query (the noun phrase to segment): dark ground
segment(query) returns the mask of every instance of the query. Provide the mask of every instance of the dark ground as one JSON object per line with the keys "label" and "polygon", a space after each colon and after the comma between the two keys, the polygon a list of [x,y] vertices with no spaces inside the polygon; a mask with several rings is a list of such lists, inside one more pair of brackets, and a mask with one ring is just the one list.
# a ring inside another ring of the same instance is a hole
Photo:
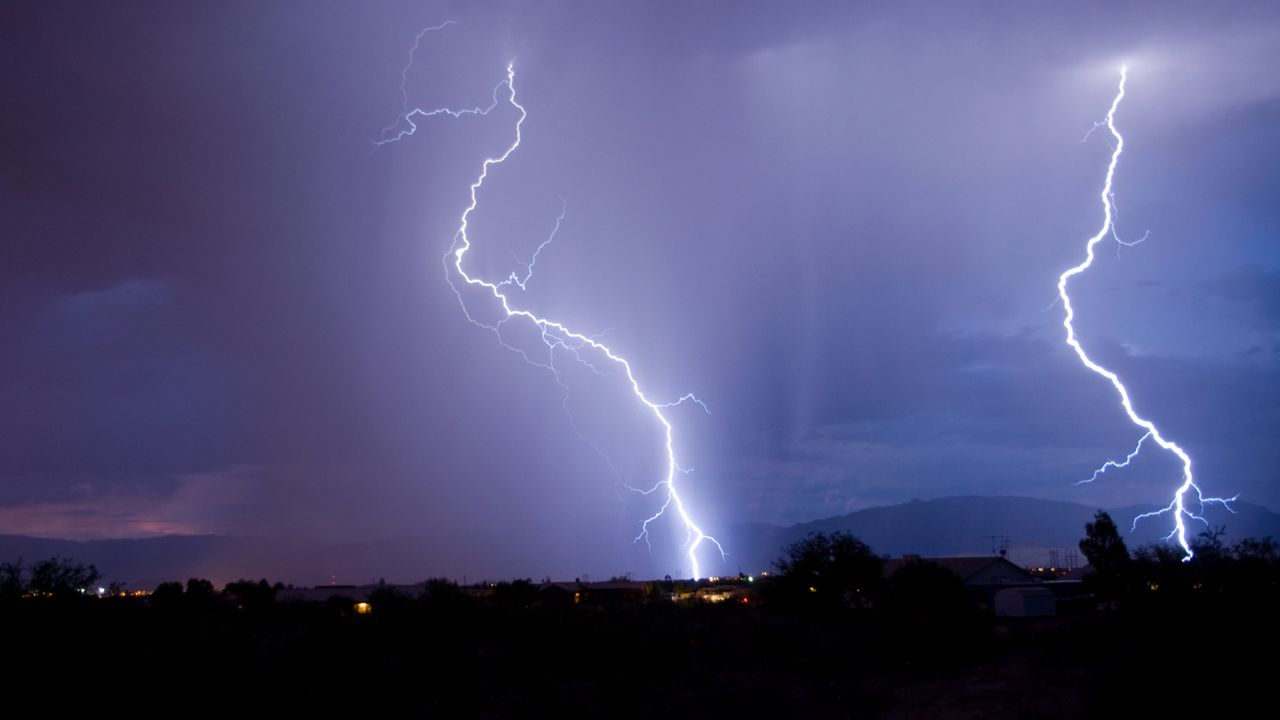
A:
{"label": "dark ground", "polygon": [[[239,714],[291,716],[304,712],[456,717],[689,715],[764,717],[943,718],[1215,717],[1268,716],[1280,625],[1270,607],[1185,615],[1144,608],[1044,620],[1003,621],[973,611],[934,617],[867,610],[809,619],[744,606],[506,607],[465,602],[446,608],[406,599],[361,617],[343,605],[274,604],[241,609],[220,599],[199,607],[159,607],[141,599],[103,600],[25,600],[0,606],[0,634],[12,662],[5,684],[10,692],[67,709],[114,708],[145,714]],[[1253,701],[1262,703],[1255,711],[1239,711]]]}

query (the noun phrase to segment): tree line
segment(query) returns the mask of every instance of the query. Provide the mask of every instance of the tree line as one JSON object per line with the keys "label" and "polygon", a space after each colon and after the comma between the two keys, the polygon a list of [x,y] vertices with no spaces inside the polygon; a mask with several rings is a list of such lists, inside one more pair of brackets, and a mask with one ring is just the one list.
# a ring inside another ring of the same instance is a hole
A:
{"label": "tree line", "polygon": [[1151,544],[1130,552],[1109,513],[1099,510],[1093,521],[1086,524],[1086,534],[1078,545],[1093,570],[1085,578],[1085,584],[1107,608],[1165,606],[1207,606],[1227,604],[1242,609],[1246,606],[1264,607],[1280,599],[1280,544],[1271,538],[1244,538],[1229,544],[1224,541],[1225,528],[1208,526],[1191,540],[1194,557],[1188,561],[1180,547],[1167,544]]}

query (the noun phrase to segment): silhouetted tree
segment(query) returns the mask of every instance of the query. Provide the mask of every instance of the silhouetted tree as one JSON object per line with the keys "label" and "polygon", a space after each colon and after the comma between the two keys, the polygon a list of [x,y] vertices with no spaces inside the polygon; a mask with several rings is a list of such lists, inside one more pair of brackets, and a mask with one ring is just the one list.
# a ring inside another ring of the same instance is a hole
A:
{"label": "silhouetted tree", "polygon": [[910,560],[901,565],[889,579],[889,586],[886,599],[888,607],[913,613],[946,614],[964,611],[972,606],[972,600],[961,578],[944,566],[924,560]]}
{"label": "silhouetted tree", "polygon": [[1184,608],[1198,599],[1194,596],[1203,595],[1205,577],[1210,576],[1210,583],[1216,585],[1220,579],[1222,562],[1209,563],[1215,567],[1206,569],[1197,556],[1195,563],[1185,562],[1185,552],[1178,545],[1162,544],[1153,544],[1137,548],[1132,563],[1133,586],[1137,593],[1132,597],[1148,607],[1156,606],[1168,609]]}
{"label": "silhouetted tree", "polygon": [[184,603],[193,607],[211,607],[217,602],[218,596],[211,581],[201,578],[189,578],[186,584]]}
{"label": "silhouetted tree", "polygon": [[271,586],[264,578],[259,581],[241,580],[226,584],[222,593],[236,602],[237,606],[249,611],[260,612],[269,609],[274,603],[277,588]]}
{"label": "silhouetted tree", "polygon": [[455,610],[470,603],[471,597],[459,587],[457,583],[447,578],[432,578],[425,581],[422,596],[423,603],[429,608],[437,610]]}
{"label": "silhouetted tree", "polygon": [[30,591],[43,595],[62,598],[80,595],[88,591],[102,576],[93,564],[83,565],[66,558],[55,556],[35,564],[31,570],[31,579],[28,586]]}
{"label": "silhouetted tree", "polygon": [[1222,539],[1226,534],[1225,526],[1218,525],[1202,531],[1190,542],[1197,557],[1202,556],[1217,558],[1225,558],[1229,553],[1229,549]]}
{"label": "silhouetted tree", "polygon": [[211,598],[216,595],[214,587],[212,582],[206,579],[200,578],[189,578],[186,584],[186,595],[194,597],[207,597]]}
{"label": "silhouetted tree", "polygon": [[1280,597],[1280,546],[1269,537],[1260,540],[1249,538],[1239,540],[1231,547],[1231,554],[1234,559],[1233,569],[1232,589],[1238,591],[1238,595],[1259,607],[1267,607]]}
{"label": "silhouetted tree", "polygon": [[517,579],[509,583],[505,582],[500,582],[494,587],[493,602],[499,604],[514,605],[524,607],[532,605],[537,598],[537,588],[530,579]]}
{"label": "silhouetted tree", "polygon": [[169,610],[178,609],[183,603],[183,585],[178,582],[171,581],[159,584],[150,594],[149,601],[152,606]]}
{"label": "silhouetted tree", "polygon": [[843,607],[862,607],[869,604],[869,599],[877,593],[881,585],[883,560],[874,554],[869,546],[851,534],[837,531],[828,536],[822,533],[814,533],[786,547],[784,556],[775,561],[774,565],[781,575],[773,585],[774,595],[773,601],[818,609],[833,609]]}
{"label": "silhouetted tree", "polygon": [[1280,545],[1269,536],[1261,539],[1251,538],[1244,538],[1236,542],[1232,548],[1232,554],[1240,561],[1258,562],[1264,564],[1274,564],[1280,561]]}
{"label": "silhouetted tree", "polygon": [[23,568],[22,559],[12,563],[0,563],[0,600],[15,600],[21,597],[26,589],[23,579]]}
{"label": "silhouetted tree", "polygon": [[890,577],[880,605],[885,611],[880,617],[894,639],[887,655],[906,669],[930,671],[957,666],[976,656],[990,637],[989,626],[977,612],[972,597],[959,576],[940,564],[917,558],[905,560]]}
{"label": "silhouetted tree", "polygon": [[1101,600],[1113,600],[1120,596],[1132,577],[1132,563],[1128,550],[1120,536],[1116,524],[1105,511],[1098,510],[1093,521],[1085,524],[1086,537],[1079,541],[1079,548],[1093,567],[1093,575],[1088,579],[1092,590]]}
{"label": "silhouetted tree", "polygon": [[1222,542],[1223,528],[1213,528],[1198,535],[1193,541],[1194,556],[1189,562],[1180,546],[1168,543],[1143,546],[1135,552],[1133,561],[1134,587],[1139,591],[1132,597],[1140,602],[1144,610],[1156,610],[1168,613],[1194,613],[1208,615],[1238,616],[1262,613],[1259,617],[1269,616],[1280,596],[1280,547],[1269,538],[1262,539],[1244,538],[1229,546]]}
{"label": "silhouetted tree", "polygon": [[[152,606],[173,610],[180,609],[189,610],[213,607],[218,601],[218,596],[211,582],[200,578],[191,578],[187,581],[185,590],[180,582],[163,582],[153,590],[149,599]],[[260,591],[255,584],[253,592]],[[237,600],[243,605],[244,600]]]}
{"label": "silhouetted tree", "polygon": [[388,585],[381,580],[379,585],[368,594],[368,601],[376,616],[382,618],[400,618],[412,615],[418,608],[414,598],[392,585]]}

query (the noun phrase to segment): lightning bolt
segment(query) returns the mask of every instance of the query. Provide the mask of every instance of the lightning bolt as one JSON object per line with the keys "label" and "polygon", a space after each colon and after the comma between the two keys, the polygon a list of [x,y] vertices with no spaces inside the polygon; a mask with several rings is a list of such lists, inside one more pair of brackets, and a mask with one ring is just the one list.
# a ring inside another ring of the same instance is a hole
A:
{"label": "lightning bolt", "polygon": [[[593,353],[596,360],[620,369],[636,400],[649,411],[664,437],[665,475],[647,489],[623,486],[646,497],[657,493],[663,500],[659,508],[642,523],[634,542],[649,542],[651,525],[673,510],[686,531],[685,550],[695,580],[701,577],[698,551],[704,543],[712,544],[724,559],[725,551],[715,538],[705,533],[693,518],[677,487],[677,479],[691,471],[679,465],[674,447],[674,426],[665,411],[690,402],[707,411],[706,405],[691,393],[669,402],[658,402],[650,398],[642,389],[630,362],[596,337],[580,333],[559,322],[518,306],[510,294],[516,286],[523,292],[532,277],[539,253],[552,242],[565,216],[564,200],[553,231],[537,248],[521,274],[514,271],[497,283],[469,274],[463,263],[472,246],[468,232],[470,219],[478,204],[478,196],[492,168],[502,164],[520,147],[527,109],[517,101],[514,62],[507,65],[505,76],[495,87],[489,106],[460,109],[411,107],[405,85],[417,50],[424,36],[453,24],[452,20],[420,31],[410,51],[408,64],[401,71],[402,114],[372,142],[377,146],[394,143],[414,134],[418,128],[416,121],[444,115],[457,119],[465,115],[487,115],[504,102],[519,113],[511,143],[498,155],[484,159],[479,175],[470,185],[469,203],[462,212],[452,243],[443,258],[446,280],[453,290],[468,321],[495,334],[500,344],[522,355],[527,362],[551,371],[564,392],[567,412],[568,388],[556,364],[557,356],[568,355],[597,374],[606,374],[584,354]],[[525,322],[536,330],[547,351],[545,360],[531,357],[528,352],[505,342],[501,328],[511,322]],[[494,325],[473,317],[455,280],[486,292],[495,300],[503,315]],[[574,429],[609,465],[617,477],[616,469],[597,445],[580,432],[570,416]]]}
{"label": "lightning bolt", "polygon": [[[1133,521],[1133,529],[1141,519],[1171,513],[1175,525],[1165,540],[1176,538],[1185,553],[1184,562],[1195,556],[1187,538],[1186,519],[1193,519],[1208,524],[1199,514],[1206,504],[1219,504],[1234,512],[1229,503],[1237,498],[1205,497],[1194,480],[1191,457],[1182,447],[1164,437],[1153,422],[1142,417],[1134,410],[1128,391],[1117,375],[1090,359],[1078,340],[1073,323],[1074,313],[1067,290],[1068,281],[1074,276],[1082,273],[1093,264],[1096,245],[1108,236],[1125,245],[1134,245],[1146,239],[1146,234],[1140,240],[1127,243],[1119,239],[1114,226],[1115,202],[1112,190],[1114,173],[1123,150],[1124,140],[1115,124],[1115,114],[1125,95],[1127,68],[1122,68],[1118,90],[1104,120],[1096,123],[1085,139],[1095,130],[1105,127],[1114,139],[1114,145],[1100,197],[1102,203],[1104,219],[1102,227],[1086,242],[1086,260],[1060,274],[1058,282],[1058,294],[1065,310],[1063,325],[1066,331],[1066,341],[1085,367],[1108,380],[1117,392],[1125,412],[1133,424],[1145,430],[1133,451],[1121,462],[1109,461],[1099,468],[1087,482],[1091,482],[1110,468],[1123,468],[1136,457],[1145,441],[1149,439],[1178,458],[1183,466],[1182,482],[1168,505],[1158,510],[1136,516]],[[1193,496],[1198,509],[1188,507],[1189,496]]]}

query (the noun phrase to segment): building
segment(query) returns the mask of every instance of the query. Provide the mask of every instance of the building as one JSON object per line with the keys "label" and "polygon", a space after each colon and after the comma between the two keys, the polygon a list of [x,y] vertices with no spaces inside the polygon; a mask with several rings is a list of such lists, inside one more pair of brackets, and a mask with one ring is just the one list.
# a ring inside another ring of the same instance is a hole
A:
{"label": "building", "polygon": [[1023,586],[1005,588],[995,591],[993,599],[993,608],[995,616],[1004,617],[1051,617],[1057,614],[1057,597],[1048,587],[1037,587]]}
{"label": "building", "polygon": [[603,606],[612,605],[633,605],[645,603],[647,586],[645,583],[625,580],[612,580],[600,582],[547,582],[540,585],[537,590],[539,603],[551,605],[556,604],[565,605],[570,604]]}
{"label": "building", "polygon": [[986,587],[1012,585],[1033,585],[1038,581],[1033,575],[1001,556],[963,556],[923,557],[916,555],[905,555],[901,558],[886,560],[884,564],[884,573],[886,577],[890,576],[905,563],[916,561],[925,561],[945,567],[959,577],[967,587]]}
{"label": "building", "polygon": [[1054,592],[1045,587],[1035,576],[1000,555],[979,556],[925,557],[905,554],[902,558],[887,560],[884,564],[884,576],[889,577],[905,564],[913,562],[929,562],[946,568],[960,579],[973,597],[980,605],[991,609],[999,616],[1022,617],[1054,615],[1056,611],[1056,601]]}

